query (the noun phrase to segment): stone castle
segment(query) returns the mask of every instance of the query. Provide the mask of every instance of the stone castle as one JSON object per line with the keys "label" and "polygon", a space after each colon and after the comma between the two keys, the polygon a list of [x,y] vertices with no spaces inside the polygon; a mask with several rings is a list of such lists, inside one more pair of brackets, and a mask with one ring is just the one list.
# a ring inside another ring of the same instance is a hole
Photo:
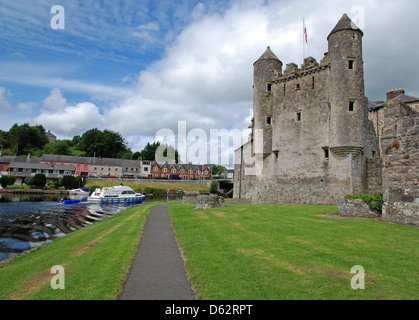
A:
{"label": "stone castle", "polygon": [[[381,106],[386,109],[386,103],[381,104],[369,102],[365,96],[362,45],[363,33],[345,13],[328,37],[328,51],[319,63],[312,57],[306,58],[300,69],[295,63],[287,64],[284,72],[282,63],[269,47],[254,64],[254,99],[253,108],[254,118],[252,134],[248,142],[235,151],[235,172],[234,197],[251,199],[253,203],[335,204],[346,195],[359,193],[370,194],[383,192],[383,161],[385,157],[379,132],[383,133],[385,120],[379,125],[373,121],[375,111]],[[416,112],[402,101],[396,100],[404,109],[409,109],[409,114],[418,116]],[[419,207],[418,195],[419,191],[416,186],[414,200]],[[414,164],[417,172],[418,160]],[[419,125],[413,120],[414,126]]]}

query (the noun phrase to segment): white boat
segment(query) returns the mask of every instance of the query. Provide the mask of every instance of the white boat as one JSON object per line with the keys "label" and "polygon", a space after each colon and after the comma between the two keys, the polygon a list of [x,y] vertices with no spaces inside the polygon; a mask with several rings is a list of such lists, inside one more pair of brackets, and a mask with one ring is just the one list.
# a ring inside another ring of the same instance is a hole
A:
{"label": "white boat", "polygon": [[133,189],[127,186],[120,185],[120,186],[107,187],[101,188],[103,189],[98,188],[88,197],[88,201],[95,202],[100,202],[105,201],[115,203],[134,202],[139,203],[143,202],[146,198],[144,194],[140,193],[136,193]]}
{"label": "white boat", "polygon": [[84,195],[88,196],[89,194],[89,190],[86,188],[85,187],[81,187],[81,188],[69,190],[68,193],[71,195]]}

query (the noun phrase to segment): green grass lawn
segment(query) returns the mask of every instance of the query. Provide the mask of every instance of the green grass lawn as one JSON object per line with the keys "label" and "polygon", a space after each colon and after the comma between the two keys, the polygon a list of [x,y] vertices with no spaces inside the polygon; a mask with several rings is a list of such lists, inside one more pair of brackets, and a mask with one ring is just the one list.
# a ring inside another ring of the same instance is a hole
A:
{"label": "green grass lawn", "polygon": [[[242,299],[246,300],[297,299],[419,299],[419,290],[418,265],[419,231],[417,227],[386,223],[377,220],[356,218],[333,219],[316,216],[336,212],[336,206],[257,205],[232,205],[227,202],[226,207],[214,209],[196,210],[193,205],[170,205],[169,209],[176,236],[186,261],[185,266],[198,299]],[[362,266],[365,271],[365,290],[351,288],[351,279],[356,275],[351,273],[351,268],[356,265]]]}
{"label": "green grass lawn", "polygon": [[[0,299],[38,299],[43,300],[72,299],[83,300],[88,299],[99,300],[115,299],[122,291],[122,283],[125,277],[137,250],[146,216],[154,205],[145,204],[126,209],[113,217],[86,227],[17,258],[0,266]],[[51,268],[56,265],[64,266],[65,273],[65,290],[53,290],[50,284],[54,274],[51,274]]]}
{"label": "green grass lawn", "polygon": [[[370,219],[351,218],[333,219],[318,216],[337,211],[335,206],[253,205],[227,203],[225,208],[195,210],[193,205],[175,204],[168,206],[176,236],[186,262],[185,266],[198,299],[233,300],[312,299],[419,299],[418,258],[419,228],[387,223]],[[0,265],[0,299],[40,299],[44,300],[73,299],[81,300],[88,299],[115,300],[122,291],[122,285],[137,250],[146,216],[155,204],[145,204],[129,208],[113,217],[84,228],[4,264]],[[365,290],[352,290],[351,285],[351,267],[361,265],[366,270]],[[55,264],[65,267],[65,290],[52,290],[50,284],[52,276],[51,269]]]}

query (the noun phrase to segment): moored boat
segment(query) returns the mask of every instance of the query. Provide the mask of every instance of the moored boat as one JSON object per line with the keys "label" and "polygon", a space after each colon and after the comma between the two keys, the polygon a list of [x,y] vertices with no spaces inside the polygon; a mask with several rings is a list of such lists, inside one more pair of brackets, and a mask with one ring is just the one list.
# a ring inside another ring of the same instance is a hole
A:
{"label": "moored boat", "polygon": [[71,195],[84,195],[88,196],[89,195],[89,191],[88,189],[84,187],[80,187],[80,188],[70,190],[67,192]]}
{"label": "moored boat", "polygon": [[74,204],[79,203],[83,201],[82,199],[70,199],[66,200],[59,200],[59,203],[62,204]]}
{"label": "moored boat", "polygon": [[116,203],[127,202],[133,202],[140,203],[147,199],[144,194],[140,193],[136,193],[133,189],[127,186],[119,185],[121,186],[106,187],[102,189],[98,188],[88,197],[88,201],[93,202],[100,202],[104,201]]}

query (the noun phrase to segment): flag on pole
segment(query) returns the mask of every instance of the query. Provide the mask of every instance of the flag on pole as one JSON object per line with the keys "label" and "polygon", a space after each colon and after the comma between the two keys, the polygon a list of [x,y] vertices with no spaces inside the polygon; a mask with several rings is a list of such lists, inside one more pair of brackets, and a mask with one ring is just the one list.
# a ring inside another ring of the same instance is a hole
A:
{"label": "flag on pole", "polygon": [[308,41],[307,30],[305,25],[305,21],[303,18],[303,62],[304,64],[305,54],[305,46],[308,45]]}

